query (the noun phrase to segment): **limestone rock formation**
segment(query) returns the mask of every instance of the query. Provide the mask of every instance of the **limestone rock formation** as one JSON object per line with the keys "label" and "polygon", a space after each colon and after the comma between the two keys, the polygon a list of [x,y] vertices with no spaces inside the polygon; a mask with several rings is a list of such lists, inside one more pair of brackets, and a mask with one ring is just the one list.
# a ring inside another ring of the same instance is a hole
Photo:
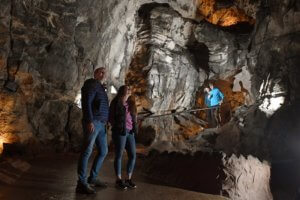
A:
{"label": "limestone rock formation", "polygon": [[[163,181],[166,185],[167,184],[192,190],[215,194],[221,194],[227,196],[234,200],[239,199],[243,199],[247,200],[256,199],[267,200],[272,198],[269,185],[268,183],[270,178],[270,167],[268,163],[259,161],[258,159],[251,156],[246,157],[240,156],[238,157],[234,155],[230,156],[218,153],[202,153],[198,152],[192,155],[173,152],[171,153],[164,152],[160,153],[154,151],[151,152],[147,161],[143,163],[143,171],[150,179]],[[200,173],[204,171],[206,173]]]}
{"label": "limestone rock formation", "polygon": [[[126,79],[129,85],[133,86],[137,99],[138,106],[142,110],[148,110],[153,113],[158,114],[165,114],[165,111],[174,112],[190,109],[196,107],[197,93],[202,90],[205,82],[210,79],[227,78],[234,75],[245,65],[246,61],[244,44],[247,40],[238,38],[233,34],[225,30],[221,30],[216,27],[205,22],[199,24],[189,20],[185,19],[168,6],[164,5],[150,4],[140,8],[137,18],[138,26],[136,48]],[[142,126],[149,130],[154,130],[154,134],[158,138],[152,141],[176,141],[199,133],[203,128],[205,123],[199,123],[199,119],[192,114],[186,114],[185,118],[191,122],[183,126],[180,122],[180,116],[165,118],[160,118],[157,120],[147,119],[142,122]],[[142,131],[142,135],[150,133]],[[146,140],[147,136],[141,136]]]}
{"label": "limestone rock formation", "polygon": [[[128,0],[79,1],[75,0],[2,0],[0,4],[0,146],[2,150],[2,143],[19,143],[46,146],[53,150],[79,150],[82,136],[81,123],[81,111],[74,103],[80,102],[80,88],[84,80],[91,77],[96,67],[105,66],[108,71],[107,81],[109,96],[112,97],[111,88],[117,88],[126,82],[133,86],[140,113],[155,115],[170,113],[162,118],[146,118],[141,121],[138,140],[144,144],[163,151],[192,153],[199,152],[224,152],[228,159],[223,166],[228,171],[233,170],[233,177],[238,179],[240,168],[231,167],[228,163],[233,154],[242,155],[234,159],[237,165],[242,160],[264,168],[264,178],[255,183],[268,183],[269,164],[257,161],[255,157],[261,160],[279,161],[289,155],[297,157],[298,153],[294,148],[299,140],[298,134],[295,128],[299,121],[294,112],[298,111],[300,84],[299,80],[300,26],[300,3],[296,0],[253,1],[249,0],[157,0],[153,1],[147,0],[136,1]],[[203,106],[203,88],[211,80],[225,95],[225,101],[221,108],[223,120],[221,129],[206,129],[205,111],[185,112],[189,109]],[[241,188],[250,186],[229,181],[225,183],[228,197],[235,199],[246,199],[250,196]],[[258,193],[265,199],[272,199],[266,186]],[[256,186],[251,184],[251,191],[256,191]],[[194,159],[187,154],[186,160]],[[294,120],[289,120],[291,114]]]}
{"label": "limestone rock formation", "polygon": [[[197,19],[198,2],[182,1],[160,1],[156,3],[150,3],[146,1],[133,2],[129,1],[103,3],[99,2],[55,1],[12,1],[6,0],[1,3],[1,10],[6,11],[1,14],[1,60],[1,82],[6,90],[10,90],[12,93],[1,92],[1,94],[25,100],[26,109],[21,113],[24,117],[28,116],[29,124],[27,132],[32,132],[37,136],[46,134],[39,133],[39,129],[35,127],[31,131],[30,124],[36,124],[35,115],[41,111],[45,101],[68,101],[70,106],[75,99],[80,97],[80,87],[85,79],[91,76],[93,69],[97,66],[107,66],[109,73],[107,85],[117,87],[124,83],[124,79],[129,69],[139,52],[146,49],[140,47],[147,41],[151,47],[145,56],[150,56],[145,64],[152,68],[147,73],[147,84],[144,89],[147,90],[146,100],[147,108],[154,112],[161,112],[165,110],[176,110],[192,108],[195,104],[197,92],[207,78],[216,77],[225,77],[235,73],[234,71],[242,65],[232,65],[236,62],[242,63],[246,60],[238,56],[244,51],[236,46],[238,44],[233,35],[228,34],[203,22],[201,26],[204,33],[195,31],[197,23],[188,19]],[[207,39],[211,33],[216,33],[215,37],[223,37],[220,47],[215,49],[211,46],[215,44]],[[139,13],[149,15],[149,19],[144,19]],[[63,119],[68,119],[68,115],[65,111]],[[172,78],[169,73],[170,69],[173,73]],[[199,59],[199,53],[203,55]],[[200,126],[195,130],[201,130]],[[164,65],[164,69],[159,67]]]}

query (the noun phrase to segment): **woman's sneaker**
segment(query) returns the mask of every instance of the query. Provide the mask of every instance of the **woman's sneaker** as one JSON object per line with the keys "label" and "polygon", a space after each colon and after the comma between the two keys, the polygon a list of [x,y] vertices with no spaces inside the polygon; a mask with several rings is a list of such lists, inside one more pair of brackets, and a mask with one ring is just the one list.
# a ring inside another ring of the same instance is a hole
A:
{"label": "woman's sneaker", "polygon": [[116,187],[119,189],[126,190],[127,188],[126,184],[122,181],[124,180],[119,179],[117,180],[116,181]]}
{"label": "woman's sneaker", "polygon": [[133,189],[137,188],[136,184],[133,183],[131,179],[129,179],[125,180],[125,182],[126,186]]}

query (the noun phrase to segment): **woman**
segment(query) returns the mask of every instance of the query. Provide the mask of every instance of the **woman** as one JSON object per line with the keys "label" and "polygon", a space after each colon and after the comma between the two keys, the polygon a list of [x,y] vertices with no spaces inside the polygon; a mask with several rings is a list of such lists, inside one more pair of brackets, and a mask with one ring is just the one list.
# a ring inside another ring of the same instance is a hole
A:
{"label": "woman", "polygon": [[[135,163],[136,157],[136,149],[135,138],[134,134],[137,134],[137,124],[136,126],[137,114],[136,107],[134,99],[131,95],[130,88],[125,85],[120,87],[116,96],[112,101],[110,105],[110,122],[112,126],[112,136],[115,148],[115,154],[114,167],[116,175],[116,186],[121,189],[127,189],[127,187],[132,188],[136,188],[136,186],[131,179]],[[121,175],[122,163],[122,155],[125,148],[128,156],[127,171],[127,177],[124,182]]]}

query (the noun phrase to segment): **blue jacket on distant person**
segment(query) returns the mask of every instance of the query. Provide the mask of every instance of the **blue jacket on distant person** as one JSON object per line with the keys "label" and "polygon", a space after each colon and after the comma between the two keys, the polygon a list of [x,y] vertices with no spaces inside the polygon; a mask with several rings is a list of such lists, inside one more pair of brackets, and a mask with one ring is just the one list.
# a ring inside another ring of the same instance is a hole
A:
{"label": "blue jacket on distant person", "polygon": [[98,120],[103,122],[107,122],[108,121],[109,109],[109,103],[107,94],[104,87],[103,86],[100,82],[95,79],[92,78],[85,81],[83,87],[81,88],[81,92],[82,100],[81,98],[83,117],[83,121],[87,123],[93,122],[94,120]]}
{"label": "blue jacket on distant person", "polygon": [[223,93],[217,88],[213,88],[209,93],[210,97],[210,107],[217,106],[219,105],[222,100],[223,102],[224,97]]}

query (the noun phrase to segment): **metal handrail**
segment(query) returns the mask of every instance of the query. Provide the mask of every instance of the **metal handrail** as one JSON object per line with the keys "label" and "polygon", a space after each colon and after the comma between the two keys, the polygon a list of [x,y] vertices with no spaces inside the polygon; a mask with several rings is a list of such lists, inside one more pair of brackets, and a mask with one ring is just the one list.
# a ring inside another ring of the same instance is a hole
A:
{"label": "metal handrail", "polygon": [[[163,112],[167,112],[168,111],[172,113],[161,114],[153,115],[155,113],[153,113],[150,111],[149,111],[144,114],[138,114],[138,118],[146,119],[147,118],[155,118],[167,116],[171,116],[180,115],[180,114],[190,112],[188,113],[199,111],[209,110],[213,109],[218,108],[225,104],[230,104],[231,102],[236,100],[230,100],[232,101],[224,102],[220,105],[211,107],[202,108],[198,108],[186,110],[181,111],[177,112],[171,112],[174,110],[167,110]],[[232,111],[230,107],[230,118],[232,115]],[[238,102],[237,100],[236,102]],[[142,117],[139,117],[140,116]]]}
{"label": "metal handrail", "polygon": [[[211,107],[203,108],[198,108],[186,110],[181,111],[172,113],[169,113],[157,115],[152,115],[152,113],[149,115],[143,118],[143,119],[148,118],[155,118],[165,116],[170,116],[168,115],[173,116],[178,115],[184,113],[190,112],[194,112],[204,110],[209,110],[214,109],[219,107],[221,106],[215,106]],[[142,114],[137,114],[140,115]]]}

